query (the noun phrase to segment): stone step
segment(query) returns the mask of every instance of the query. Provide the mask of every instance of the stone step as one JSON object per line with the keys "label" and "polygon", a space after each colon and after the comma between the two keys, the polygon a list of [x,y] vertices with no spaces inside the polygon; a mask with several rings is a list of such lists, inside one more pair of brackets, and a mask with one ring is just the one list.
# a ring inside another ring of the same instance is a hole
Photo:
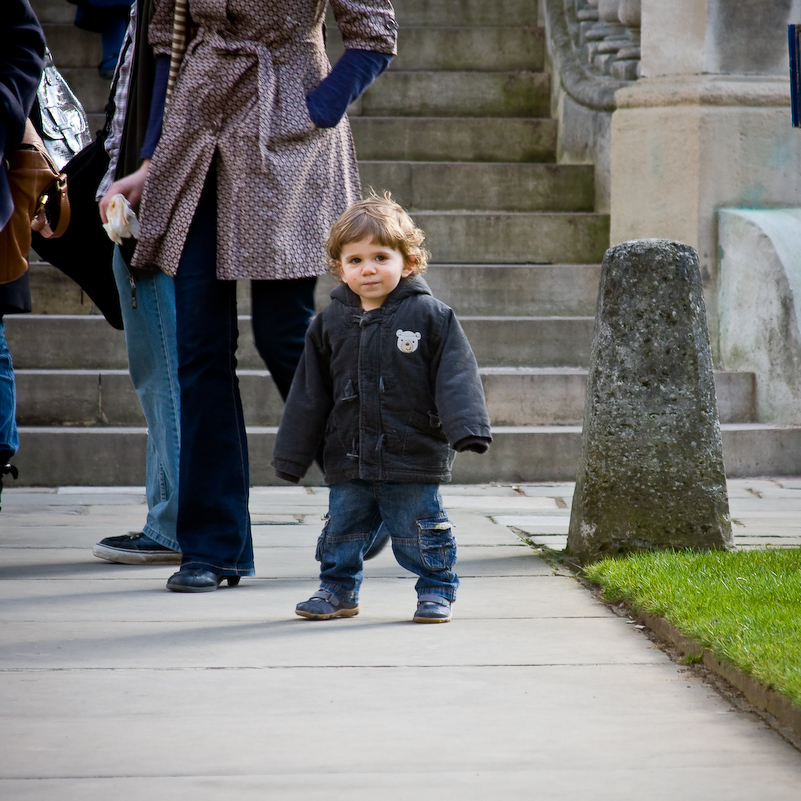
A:
{"label": "stone step", "polygon": [[410,211],[421,209],[433,210],[532,211],[592,211],[594,207],[594,169],[592,165],[569,165],[547,164],[392,161],[362,161],[359,165],[363,189],[371,187],[380,192],[390,190],[399,202]]}
{"label": "stone step", "polygon": [[57,314],[80,315],[99,315],[100,311],[75,282],[59,270],[49,264],[38,261],[38,256],[31,250],[32,257],[29,263],[29,276],[32,299],[32,308],[36,314],[47,315]]}
{"label": "stone step", "polygon": [[491,264],[570,263],[587,263],[600,262],[609,245],[609,215],[594,213],[534,212],[463,212],[417,211],[414,216],[417,223],[426,233],[427,247],[437,262],[454,264],[471,263]]}
{"label": "stone step", "polygon": [[[600,264],[546,264],[530,265],[431,264],[424,276],[434,295],[455,310],[459,316],[562,316],[571,317],[594,316],[596,306],[600,273]],[[321,309],[328,303],[330,292],[337,283],[332,276],[326,275],[317,280],[317,306]],[[249,290],[245,282],[240,282],[239,309],[242,314],[249,313]]]}
{"label": "stone step", "polygon": [[555,161],[557,128],[555,120],[548,118],[529,118],[499,117],[495,118],[445,117],[365,117],[353,116],[350,120],[358,157],[363,160],[376,160],[481,162],[538,162]]}
{"label": "stone step", "polygon": [[[6,486],[142,486],[144,482],[146,431],[143,427],[101,427],[87,428],[60,426],[56,427],[20,427],[21,448],[14,460],[21,474],[16,482],[8,481]],[[453,480],[457,483],[514,483],[575,480],[581,442],[581,426],[500,426],[493,429],[493,444],[487,454],[458,454],[455,462]],[[801,427],[754,424],[721,425],[726,475],[730,478],[764,476],[789,476],[801,474]],[[257,486],[284,484],[276,479],[270,465],[276,429],[272,426],[248,429],[251,484]],[[323,479],[315,466],[303,482],[308,485],[319,485]]]}
{"label": "stone step", "polygon": [[[110,328],[104,318],[94,315],[31,315],[10,316],[6,318],[6,338],[17,369],[124,370],[127,366],[127,357],[123,333]],[[508,367],[533,366],[539,367],[584,366],[588,364],[593,322],[593,317],[515,317],[463,316],[461,321],[480,366]],[[254,347],[249,317],[240,315],[238,361],[241,369],[263,369],[263,364]]]}
{"label": "stone step", "polygon": [[[145,421],[127,370],[21,370],[16,370],[18,409],[18,423],[25,426],[82,425],[141,426]],[[580,425],[582,420],[587,374],[586,369],[482,368],[481,373],[492,425]],[[246,424],[250,426],[274,426],[279,424],[284,404],[266,370],[240,370],[239,379]],[[719,419],[725,423],[745,423],[754,421],[755,379],[751,373],[715,372]]]}
{"label": "stone step", "polygon": [[550,113],[550,77],[548,73],[528,71],[500,72],[481,72],[399,71],[389,70],[379,78],[375,86],[349,108],[350,116],[455,117],[520,117],[527,118],[548,117]]}
{"label": "stone step", "polygon": [[[493,426],[524,425],[580,425],[583,418],[588,370],[581,368],[525,368],[481,368],[482,379]],[[755,419],[755,377],[753,373],[716,371],[714,375],[719,419],[723,423],[752,423]]]}
{"label": "stone step", "polygon": [[102,49],[101,38],[99,34],[79,29],[69,22],[43,24],[43,29],[48,47],[51,51],[55,65],[62,72],[67,69],[84,68],[93,70],[97,76],[97,66],[102,56]]}
{"label": "stone step", "polygon": [[407,27],[426,26],[448,26],[457,24],[461,26],[528,26],[537,24],[538,10],[538,0],[494,0],[490,3],[485,0],[395,0],[393,4],[399,24],[402,30]]}
{"label": "stone step", "polygon": [[43,25],[51,23],[71,23],[75,20],[76,7],[65,0],[31,0],[31,6],[40,22]]}
{"label": "stone step", "polygon": [[[600,273],[600,264],[479,265],[473,264],[430,264],[425,277],[435,296],[456,310],[459,315],[564,316],[594,316]],[[60,271],[48,264],[33,261],[29,267],[34,312],[45,315],[96,315],[100,312],[75,283]],[[331,275],[324,275],[317,280],[317,307],[321,310],[329,301],[329,295],[337,283]],[[239,314],[250,314],[250,296],[249,281],[240,281],[238,287]]]}
{"label": "stone step", "polygon": [[[452,20],[447,27],[417,27],[403,25],[400,35],[398,53],[390,66],[391,70],[497,71],[524,70],[543,71],[545,67],[545,43],[543,29],[533,24],[510,27],[458,27],[460,20]],[[340,32],[335,26],[329,26],[327,51],[332,64],[340,57],[344,49]]]}

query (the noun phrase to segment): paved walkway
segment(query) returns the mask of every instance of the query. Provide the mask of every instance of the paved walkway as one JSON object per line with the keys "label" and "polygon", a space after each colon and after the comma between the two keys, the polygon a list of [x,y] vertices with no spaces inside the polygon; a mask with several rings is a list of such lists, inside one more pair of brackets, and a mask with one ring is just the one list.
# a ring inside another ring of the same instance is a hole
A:
{"label": "paved walkway", "polygon": [[[0,798],[17,801],[278,800],[529,799],[789,801],[801,797],[801,754],[754,716],[737,710],[689,671],[673,663],[634,626],[611,613],[569,575],[557,575],[510,527],[557,546],[566,530],[572,484],[516,487],[447,487],[442,491],[459,536],[462,589],[451,625],[413,625],[414,585],[386,552],[369,564],[358,618],[315,623],[294,616],[293,605],[316,589],[313,550],[327,498],[325,489],[256,489],[251,496],[258,575],[236,588],[200,595],[172,594],[163,589],[170,567],[127,567],[93,559],[90,548],[97,539],[141,527],[145,510],[141,489],[5,490],[0,526]],[[801,543],[801,479],[782,481],[733,481],[730,486],[732,514],[741,546]]]}

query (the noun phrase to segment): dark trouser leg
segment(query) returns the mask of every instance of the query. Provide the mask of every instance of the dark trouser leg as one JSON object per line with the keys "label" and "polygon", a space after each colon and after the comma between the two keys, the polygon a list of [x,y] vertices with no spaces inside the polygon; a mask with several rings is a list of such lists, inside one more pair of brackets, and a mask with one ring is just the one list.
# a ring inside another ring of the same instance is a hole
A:
{"label": "dark trouser leg", "polygon": [[[269,370],[282,398],[286,399],[303,350],[305,334],[314,313],[314,292],[317,278],[313,277],[300,279],[251,281],[252,313],[252,326],[255,346]],[[322,444],[315,459],[323,470]]]}
{"label": "dark trouser leg", "polygon": [[278,388],[282,398],[286,398],[303,349],[305,334],[314,312],[314,293],[316,278],[251,281],[252,309],[252,325],[255,345]]}
{"label": "dark trouser leg", "polygon": [[237,340],[236,282],[216,279],[216,186],[212,168],[187,238],[175,282],[178,366],[181,395],[181,441],[177,535],[183,556],[183,567],[208,568],[225,575],[252,575],[254,571],[252,543],[248,508],[249,480],[247,443],[236,369],[235,353]]}

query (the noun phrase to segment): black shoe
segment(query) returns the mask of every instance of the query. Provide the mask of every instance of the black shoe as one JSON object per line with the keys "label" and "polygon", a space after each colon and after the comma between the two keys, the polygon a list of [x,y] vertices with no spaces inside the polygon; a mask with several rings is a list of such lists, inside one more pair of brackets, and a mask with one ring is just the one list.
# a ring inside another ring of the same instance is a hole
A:
{"label": "black shoe", "polygon": [[210,592],[218,589],[223,580],[227,580],[228,587],[236,587],[240,582],[240,576],[225,576],[208,569],[198,568],[181,569],[171,576],[166,585],[168,589],[177,592]]}
{"label": "black shoe", "polygon": [[[18,477],[18,472],[17,468],[9,463],[6,462],[7,455],[0,463],[0,498],[2,494],[2,478],[6,475],[10,475],[15,481]],[[2,507],[0,507],[1,512]]]}
{"label": "black shoe", "polygon": [[386,546],[390,539],[390,533],[387,527],[382,524],[379,529],[375,537],[364,555],[363,559],[368,560],[372,559],[378,555]]}
{"label": "black shoe", "polygon": [[181,553],[156,542],[145,534],[141,532],[121,536],[109,537],[102,540],[93,547],[93,555],[110,562],[125,564],[181,564]]}

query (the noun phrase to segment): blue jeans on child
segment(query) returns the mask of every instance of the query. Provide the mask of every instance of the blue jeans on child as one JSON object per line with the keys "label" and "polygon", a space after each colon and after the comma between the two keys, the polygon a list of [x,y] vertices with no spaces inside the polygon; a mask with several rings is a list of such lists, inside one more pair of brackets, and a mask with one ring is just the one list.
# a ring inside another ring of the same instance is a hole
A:
{"label": "blue jeans on child", "polygon": [[394,553],[399,565],[420,577],[415,586],[418,596],[440,596],[453,602],[460,582],[454,570],[456,559],[456,542],[452,532],[452,525],[443,509],[438,483],[372,482],[356,479],[330,486],[329,509],[323,531],[318,540],[316,558],[321,563],[320,586],[345,602],[357,602],[363,575],[363,556],[382,523],[389,529]]}
{"label": "blue jeans on child", "polygon": [[180,432],[180,402],[177,369],[174,279],[160,272],[139,276],[136,282],[136,308],[133,307],[129,274],[118,247],[114,247],[113,270],[119,293],[127,348],[130,374],[144,413],[148,429],[146,464],[146,492],[148,512],[143,532],[158,543],[174,550],[179,550],[176,529],[178,506]]}
{"label": "blue jeans on child", "polygon": [[[16,393],[12,359],[5,339],[3,319],[0,315],[0,457],[7,459],[14,455],[19,447],[18,431],[15,417],[16,401]],[[0,461],[0,465],[5,463]]]}

